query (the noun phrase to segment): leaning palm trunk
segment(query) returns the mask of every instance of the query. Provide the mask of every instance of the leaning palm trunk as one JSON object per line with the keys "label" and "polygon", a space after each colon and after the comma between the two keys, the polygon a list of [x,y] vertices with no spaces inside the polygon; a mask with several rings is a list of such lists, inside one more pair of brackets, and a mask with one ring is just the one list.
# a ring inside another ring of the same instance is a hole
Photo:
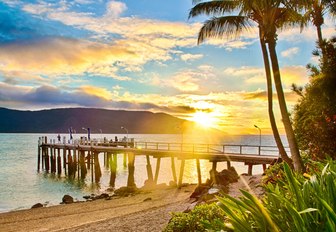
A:
{"label": "leaning palm trunk", "polygon": [[304,170],[304,166],[301,158],[296,140],[287,109],[286,103],[282,86],[279,66],[275,47],[276,45],[275,39],[271,39],[268,43],[268,47],[271,61],[272,65],[273,75],[275,85],[277,93],[280,110],[285,130],[291,153],[292,158],[293,160],[294,168],[296,171],[303,172]]}
{"label": "leaning palm trunk", "polygon": [[267,49],[266,50],[266,45],[261,32],[260,30],[259,35],[260,43],[263,57],[266,76],[267,84],[268,107],[269,118],[274,138],[280,153],[281,158],[292,167],[293,167],[293,163],[291,159],[288,156],[285,150],[279,134],[279,132],[276,123],[273,110],[273,99],[272,81],[271,77],[270,66]]}

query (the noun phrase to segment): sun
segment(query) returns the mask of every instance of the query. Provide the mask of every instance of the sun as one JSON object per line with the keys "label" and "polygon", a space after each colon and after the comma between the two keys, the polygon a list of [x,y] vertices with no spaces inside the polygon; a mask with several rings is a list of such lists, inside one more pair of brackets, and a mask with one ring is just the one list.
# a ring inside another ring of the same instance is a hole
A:
{"label": "sun", "polygon": [[192,115],[192,119],[190,119],[203,127],[207,128],[214,127],[215,127],[216,123],[216,118],[210,113],[201,111],[197,111]]}

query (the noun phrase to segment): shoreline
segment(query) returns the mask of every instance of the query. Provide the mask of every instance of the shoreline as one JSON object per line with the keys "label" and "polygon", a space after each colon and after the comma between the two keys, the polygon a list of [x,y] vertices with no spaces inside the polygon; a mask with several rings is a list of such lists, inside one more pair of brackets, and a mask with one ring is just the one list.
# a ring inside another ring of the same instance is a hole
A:
{"label": "shoreline", "polygon": [[[33,209],[29,209],[0,213],[0,231],[67,231],[82,226],[87,227],[87,225],[99,223],[106,220],[114,220],[121,221],[126,216],[130,216],[133,214],[140,215],[145,212],[158,209],[171,208],[177,211],[184,211],[190,204],[189,197],[197,185],[189,185],[180,189],[172,188],[159,189],[150,191],[143,191],[142,193],[127,197],[116,198],[109,200],[100,199],[94,201],[74,203]],[[166,223],[170,218],[169,213],[162,223],[162,228]]]}
{"label": "shoreline", "polygon": [[[135,195],[126,197],[114,198],[110,200],[102,199],[86,202],[81,202],[33,209],[29,209],[0,213],[0,231],[93,231],[161,231],[167,224],[171,217],[170,212],[182,212],[190,207],[193,201],[190,197],[197,185],[192,184],[179,189],[171,187],[153,190],[147,190]],[[256,175],[252,176],[240,176],[238,182],[229,185],[229,195],[236,197],[242,196],[239,189],[246,189],[258,195],[262,194],[258,185],[261,179],[261,175]]]}

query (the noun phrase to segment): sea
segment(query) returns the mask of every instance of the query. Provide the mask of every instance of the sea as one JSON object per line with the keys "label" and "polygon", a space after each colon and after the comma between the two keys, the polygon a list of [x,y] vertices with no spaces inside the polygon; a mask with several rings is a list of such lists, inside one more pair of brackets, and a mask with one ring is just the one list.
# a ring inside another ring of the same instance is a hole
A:
{"label": "sea", "polygon": [[[57,139],[57,134],[0,133],[0,212],[5,212],[26,209],[37,203],[41,203],[47,206],[58,205],[62,201],[62,197],[66,194],[70,195],[77,200],[84,200],[82,196],[93,194],[99,194],[106,191],[109,187],[110,173],[109,169],[104,167],[103,160],[100,160],[102,171],[102,176],[99,183],[92,182],[89,174],[84,181],[69,178],[64,175],[58,176],[54,174],[41,172],[37,172],[37,161],[38,141],[39,137],[46,136],[50,139]],[[260,141],[263,146],[276,146],[272,135],[241,135],[229,136],[227,135],[214,138],[204,137],[204,135],[172,134],[129,134],[128,137],[133,138],[137,142],[173,142],[213,144],[228,144],[259,145]],[[135,182],[138,188],[142,186],[147,178],[146,165],[146,160],[144,156],[136,156],[135,163]],[[168,184],[172,179],[170,159],[161,159],[161,166],[158,179],[158,183],[164,183]],[[185,174],[183,178],[183,183],[197,183],[197,174],[195,161],[186,161],[185,168]],[[117,174],[115,186],[117,188],[127,185],[127,168],[123,167],[122,162],[123,155],[118,155],[118,161]],[[209,172],[211,168],[211,163],[205,160],[201,160],[202,181],[206,181],[209,176]],[[101,138],[114,139],[116,135],[118,138],[122,138],[126,135],[120,134],[92,134],[92,138],[103,139]],[[247,167],[242,163],[233,163],[232,164],[240,175],[247,172]],[[253,174],[258,174],[262,173],[262,168],[260,164],[253,167]],[[226,162],[218,163],[217,170],[219,171],[226,168]],[[154,172],[156,163],[155,159],[151,158],[152,167]],[[75,139],[86,135],[84,134],[73,134]],[[178,173],[180,162],[176,161],[176,169]],[[69,134],[60,134],[63,136],[69,137]],[[286,139],[283,137],[284,144],[287,144]],[[103,155],[100,155],[100,159],[103,159]]]}

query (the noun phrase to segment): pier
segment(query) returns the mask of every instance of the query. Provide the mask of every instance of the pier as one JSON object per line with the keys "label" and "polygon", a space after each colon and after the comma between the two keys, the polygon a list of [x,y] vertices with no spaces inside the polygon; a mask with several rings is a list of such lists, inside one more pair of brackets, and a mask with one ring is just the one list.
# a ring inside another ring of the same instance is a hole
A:
{"label": "pier", "polygon": [[[247,167],[247,174],[252,176],[253,166],[258,165],[262,165],[264,171],[268,164],[274,163],[279,157],[279,153],[277,147],[273,146],[242,145],[224,144],[201,144],[179,143],[155,142],[137,142],[133,139],[129,139],[120,141],[109,141],[105,138],[100,140],[94,139],[89,141],[84,139],[68,141],[56,141],[51,139],[48,141],[47,137],[41,137],[38,143],[37,170],[53,173],[60,175],[64,172],[69,177],[85,179],[89,173],[92,181],[99,182],[102,173],[99,161],[99,155],[104,155],[104,165],[109,168],[111,173],[110,180],[110,186],[114,187],[115,183],[117,166],[117,155],[123,155],[123,165],[128,168],[128,175],[127,186],[135,186],[134,176],[135,164],[135,156],[142,156],[146,160],[147,182],[157,184],[158,178],[160,171],[160,164],[162,159],[171,159],[171,170],[173,181],[177,186],[181,186],[183,180],[185,160],[195,160],[197,170],[198,184],[202,184],[202,175],[200,165],[200,160],[206,160],[212,163],[211,176],[216,172],[217,163],[222,162],[226,162],[228,169],[231,165],[231,162],[243,162]],[[151,156],[156,162],[155,172],[152,171]],[[178,174],[177,172],[176,160],[181,160]]]}

